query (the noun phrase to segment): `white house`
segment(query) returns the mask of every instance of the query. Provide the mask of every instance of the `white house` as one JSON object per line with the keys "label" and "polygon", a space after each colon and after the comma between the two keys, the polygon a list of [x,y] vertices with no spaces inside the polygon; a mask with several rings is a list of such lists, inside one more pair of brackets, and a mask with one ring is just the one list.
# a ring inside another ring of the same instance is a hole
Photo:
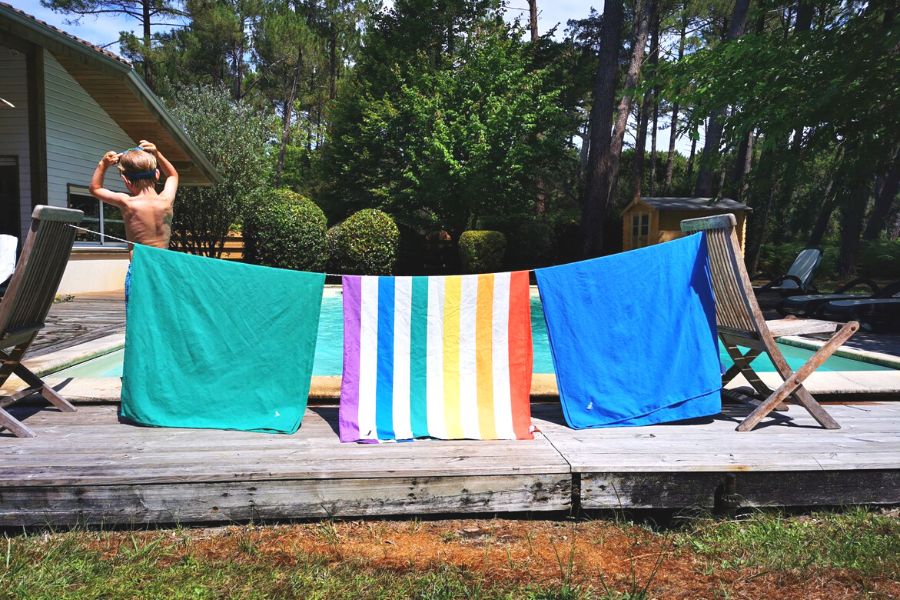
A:
{"label": "white house", "polygon": [[[95,166],[105,151],[131,149],[140,138],[154,141],[178,169],[182,185],[209,185],[220,178],[211,164],[171,116],[128,61],[39,20],[0,1],[0,232],[25,238],[33,205],[44,204],[82,209],[86,216],[84,227],[124,238],[124,230],[118,209],[100,203],[89,195],[87,187]],[[121,290],[129,251],[123,244],[80,232],[59,293]],[[105,184],[112,189],[125,190],[115,168],[110,170]]]}

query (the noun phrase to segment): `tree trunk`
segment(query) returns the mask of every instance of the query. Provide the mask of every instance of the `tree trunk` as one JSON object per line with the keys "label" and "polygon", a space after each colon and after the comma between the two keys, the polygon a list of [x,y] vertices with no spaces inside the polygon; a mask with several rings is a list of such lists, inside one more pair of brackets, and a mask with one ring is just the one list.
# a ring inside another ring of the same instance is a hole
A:
{"label": "tree trunk", "polygon": [[799,32],[806,32],[810,30],[814,17],[814,4],[808,0],[800,0],[798,4],[795,23],[795,30]]}
{"label": "tree trunk", "polygon": [[686,181],[689,183],[692,177],[696,153],[697,138],[693,138],[692,141],[688,159],[686,169]]}
{"label": "tree trunk", "polygon": [[767,147],[761,155],[759,165],[756,172],[758,176],[754,178],[752,193],[752,212],[748,226],[745,261],[748,271],[755,273],[760,253],[762,244],[765,239],[769,215],[777,188],[774,173],[774,168],[777,163],[775,151]]}
{"label": "tree trunk", "polygon": [[294,71],[290,90],[288,98],[285,102],[283,113],[283,126],[281,144],[276,166],[275,179],[275,188],[279,187],[284,166],[286,150],[286,146],[290,143],[290,136],[291,120],[294,102],[296,98],[297,88],[301,75],[303,56],[302,45],[298,49],[298,59]]}
{"label": "tree trunk", "polygon": [[673,105],[670,130],[670,136],[666,162],[665,183],[664,187],[666,195],[671,193],[674,172],[674,163],[675,147],[678,135],[677,126],[677,122],[680,106],[676,101]]}
{"label": "tree trunk", "polygon": [[336,96],[337,64],[337,34],[336,27],[333,22],[330,29],[329,46],[329,100],[334,100]]}
{"label": "tree trunk", "polygon": [[604,7],[598,65],[593,85],[593,102],[589,120],[590,140],[587,165],[585,194],[581,221],[582,255],[586,257],[596,256],[601,251],[603,244],[603,224],[609,213],[609,194],[611,126],[618,73],[617,57],[621,43],[621,33],[624,16],[623,0],[606,0]]}
{"label": "tree trunk", "polygon": [[715,111],[710,115],[700,159],[700,165],[694,191],[694,197],[711,197],[713,193],[713,169],[715,159],[718,155],[723,125],[724,110],[720,109]]}
{"label": "tree trunk", "polygon": [[531,42],[537,42],[539,37],[538,28],[538,15],[537,0],[528,0],[530,17],[529,21],[530,25]]}
{"label": "tree trunk", "polygon": [[235,100],[240,101],[242,97],[243,73],[243,62],[245,49],[244,46],[245,42],[244,29],[246,18],[242,13],[239,17],[239,22],[241,29],[240,36],[240,40],[237,46],[236,56],[234,61],[235,65],[235,82],[233,96]]}
{"label": "tree trunk", "polygon": [[[659,88],[655,86],[652,90],[652,96],[653,100],[652,105],[653,111],[651,135],[650,167],[649,180],[649,195],[652,196],[655,191],[657,167],[656,163],[657,149],[657,138],[659,115]],[[659,55],[659,43],[660,21],[659,11],[658,10],[653,23],[653,27],[651,35],[651,50],[650,63],[653,68],[653,73],[655,76]]]}
{"label": "tree trunk", "polygon": [[887,219],[897,195],[900,178],[900,163],[897,159],[897,150],[894,151],[894,159],[878,193],[863,236],[867,240],[875,240],[881,232],[887,230]]}
{"label": "tree trunk", "polygon": [[[821,206],[814,225],[811,231],[807,242],[807,246],[812,247],[820,246],[827,230],[830,219],[836,204],[833,196],[827,194],[826,199]],[[828,187],[830,188],[834,182],[830,182]]]}
{"label": "tree trunk", "polygon": [[[666,165],[665,186],[665,192],[671,195],[671,191],[674,171],[674,161],[675,147],[678,135],[677,124],[679,113],[680,104],[676,101],[673,105],[671,121],[670,134]],[[681,27],[679,34],[678,63],[683,59],[685,46],[686,32],[688,24],[688,20],[686,7],[682,7]]]}
{"label": "tree trunk", "polygon": [[645,94],[642,102],[638,109],[636,138],[634,152],[634,159],[632,167],[632,199],[638,199],[641,195],[642,181],[643,177],[646,139],[650,110],[649,104],[652,100],[651,94],[648,90]]}
{"label": "tree trunk", "polygon": [[[794,129],[792,139],[784,142],[781,152],[783,159],[779,160],[779,184],[782,192],[774,201],[774,220],[779,223],[787,223],[797,181],[796,173],[803,162],[804,145],[804,130],[802,126]],[[794,28],[796,34],[808,32],[812,22],[813,10],[806,0],[800,0],[797,9],[797,15]],[[775,230],[774,241],[779,244],[789,234],[787,227],[782,227]]]}
{"label": "tree trunk", "polygon": [[579,131],[578,134],[582,141],[579,153],[579,165],[582,173],[586,173],[587,169],[590,146],[590,132],[591,130],[589,122],[584,128],[584,132]]}
{"label": "tree trunk", "polygon": [[153,76],[150,55],[152,39],[151,36],[151,17],[150,13],[151,5],[151,0],[142,0],[142,22],[144,49],[143,63],[144,79],[148,86],[153,90]]}
{"label": "tree trunk", "polygon": [[822,195],[823,200],[815,222],[809,236],[807,243],[808,247],[815,247],[820,245],[825,235],[833,211],[837,204],[837,196],[843,185],[843,168],[842,163],[844,154],[843,145],[838,145],[831,163],[830,171],[833,173]]}
{"label": "tree trunk", "polygon": [[610,170],[609,187],[607,193],[611,205],[616,184],[627,122],[630,115],[633,93],[639,82],[642,64],[649,34],[649,23],[654,20],[657,6],[656,0],[642,0],[635,18],[633,48],[630,62],[626,77],[623,95],[618,106],[616,120],[610,147]]}
{"label": "tree trunk", "polygon": [[839,276],[842,280],[851,278],[855,272],[858,252],[863,224],[865,210],[870,191],[868,185],[862,181],[857,181],[845,196],[844,201],[841,206],[841,221],[839,271]]}
{"label": "tree trunk", "polygon": [[753,141],[754,134],[751,130],[742,140],[739,146],[732,174],[734,198],[742,202],[747,189],[747,177],[750,171],[752,163]]}
{"label": "tree trunk", "polygon": [[[719,148],[723,126],[724,109],[718,109],[711,114],[700,162],[700,167],[694,193],[698,197],[712,197],[713,177],[713,167]],[[742,34],[746,21],[750,0],[736,0],[729,22],[729,26],[724,43],[738,38]]]}

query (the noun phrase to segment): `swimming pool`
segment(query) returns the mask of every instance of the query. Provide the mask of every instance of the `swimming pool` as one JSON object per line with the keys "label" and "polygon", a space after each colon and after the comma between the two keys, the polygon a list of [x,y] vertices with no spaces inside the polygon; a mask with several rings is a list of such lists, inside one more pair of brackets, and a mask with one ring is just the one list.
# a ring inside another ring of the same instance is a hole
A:
{"label": "swimming pool", "polygon": [[[314,375],[340,375],[342,370],[343,322],[341,295],[329,295],[323,298],[313,370]],[[539,298],[534,295],[531,300],[531,315],[535,373],[554,373],[546,326]],[[123,349],[57,372],[54,376],[73,377],[120,377],[122,373]],[[822,371],[864,371],[893,370],[887,367],[841,357],[832,356],[818,369]],[[790,367],[796,370],[812,355],[812,351],[783,344],[779,344]],[[754,369],[761,372],[774,371],[774,367],[766,356],[761,356],[753,362]],[[723,365],[729,366],[732,362],[720,345],[720,355]]]}

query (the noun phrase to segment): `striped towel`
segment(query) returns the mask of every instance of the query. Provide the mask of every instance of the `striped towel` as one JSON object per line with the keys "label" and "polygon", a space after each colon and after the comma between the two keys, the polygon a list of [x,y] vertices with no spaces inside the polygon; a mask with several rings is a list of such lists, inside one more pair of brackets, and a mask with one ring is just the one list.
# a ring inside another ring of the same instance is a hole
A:
{"label": "striped towel", "polygon": [[344,335],[344,358],[339,421],[341,442],[368,441],[430,437],[448,439],[531,439],[530,394],[532,355],[528,272],[438,277],[403,277],[343,276]]}

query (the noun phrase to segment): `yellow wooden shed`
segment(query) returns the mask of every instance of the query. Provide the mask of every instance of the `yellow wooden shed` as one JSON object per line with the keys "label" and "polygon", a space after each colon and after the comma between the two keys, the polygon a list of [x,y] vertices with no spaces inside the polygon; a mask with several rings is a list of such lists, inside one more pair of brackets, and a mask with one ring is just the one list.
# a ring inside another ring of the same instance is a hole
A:
{"label": "yellow wooden shed", "polygon": [[632,201],[623,211],[623,250],[631,250],[675,239],[686,235],[680,231],[680,221],[687,219],[729,213],[733,213],[737,220],[736,231],[743,251],[746,228],[746,217],[751,210],[747,205],[732,199],[722,198],[663,197],[644,197]]}

